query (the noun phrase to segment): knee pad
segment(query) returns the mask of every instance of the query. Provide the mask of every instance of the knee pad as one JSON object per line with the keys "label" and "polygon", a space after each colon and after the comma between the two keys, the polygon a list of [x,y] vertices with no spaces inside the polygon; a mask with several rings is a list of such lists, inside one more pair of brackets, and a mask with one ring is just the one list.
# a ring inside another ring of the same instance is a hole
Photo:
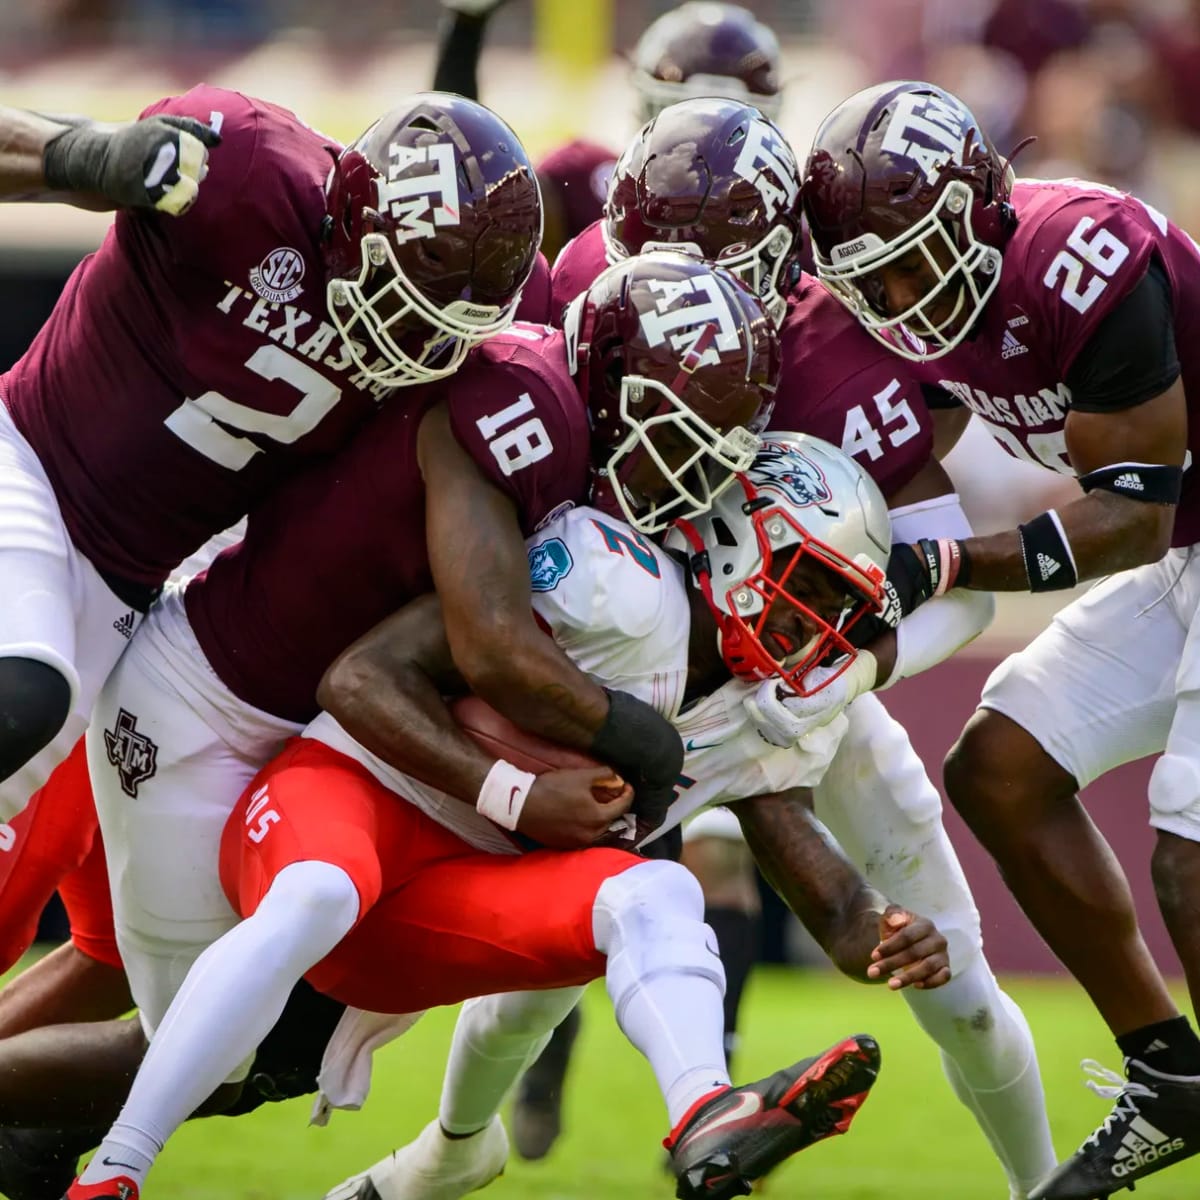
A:
{"label": "knee pad", "polygon": [[67,719],[71,707],[73,684],[60,669],[38,660],[16,657],[0,658],[0,781],[13,774],[52,741]]}
{"label": "knee pad", "polygon": [[619,1018],[624,1002],[645,982],[661,974],[691,974],[710,980],[724,995],[725,975],[714,933],[703,920],[704,898],[699,883],[686,869],[672,862],[644,862],[606,881],[599,890],[593,910],[593,926],[596,948],[607,955],[607,988]]}

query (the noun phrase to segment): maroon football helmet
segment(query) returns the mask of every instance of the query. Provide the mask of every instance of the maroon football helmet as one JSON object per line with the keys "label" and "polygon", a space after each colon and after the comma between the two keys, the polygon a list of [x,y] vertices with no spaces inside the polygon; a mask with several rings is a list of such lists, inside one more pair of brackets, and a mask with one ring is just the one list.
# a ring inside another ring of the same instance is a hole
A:
{"label": "maroon football helmet", "polygon": [[604,271],[566,310],[563,323],[571,368],[591,419],[592,460],[596,473],[591,502],[647,533],[659,532],[678,517],[699,515],[752,462],[771,411],[781,361],[778,336],[761,302],[728,272],[687,254],[662,251],[630,257]]}
{"label": "maroon football helmet", "polygon": [[354,362],[372,381],[392,387],[442,378],[457,369],[472,346],[510,325],[540,247],[542,220],[540,195],[533,167],[515,133],[489,109],[463,97],[441,93],[419,93],[379,120],[341,154],[328,177],[325,255],[328,311]]}
{"label": "maroon football helmet", "polygon": [[618,161],[609,184],[602,228],[608,262],[613,263],[635,252],[666,247],[690,251],[731,271],[759,296],[778,325],[787,311],[784,295],[796,256],[800,225],[800,175],[793,151],[779,129],[750,104],[715,98],[695,98],[667,107],[640,130]]}
{"label": "maroon football helmet", "polygon": [[[991,144],[966,106],[957,97],[929,83],[902,81],[882,84],[851,96],[827,116],[817,132],[805,172],[804,208],[812,238],[818,275],[876,338],[902,357],[927,361],[944,355],[964,338],[999,281],[1003,246],[1016,221],[1009,200],[1013,171]],[[889,313],[876,271],[915,250],[920,250],[938,282],[905,312]],[[934,323],[928,311],[954,299],[950,315]]]}
{"label": "maroon football helmet", "polygon": [[668,105],[695,96],[717,96],[739,99],[752,104],[772,118],[778,115],[781,87],[779,79],[780,52],[777,36],[745,7],[708,0],[690,0],[655,20],[643,33],[633,53],[633,83],[641,99],[641,120],[648,120]]}

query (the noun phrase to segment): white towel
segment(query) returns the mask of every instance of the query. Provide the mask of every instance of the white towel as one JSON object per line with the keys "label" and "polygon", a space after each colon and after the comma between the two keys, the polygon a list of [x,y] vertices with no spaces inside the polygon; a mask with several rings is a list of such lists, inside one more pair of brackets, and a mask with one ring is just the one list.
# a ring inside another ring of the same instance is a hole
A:
{"label": "white towel", "polygon": [[363,1105],[370,1091],[373,1055],[375,1051],[408,1031],[422,1016],[423,1012],[397,1015],[379,1014],[347,1007],[326,1048],[318,1076],[318,1091],[310,1118],[310,1125],[326,1126],[333,1109],[359,1110]]}

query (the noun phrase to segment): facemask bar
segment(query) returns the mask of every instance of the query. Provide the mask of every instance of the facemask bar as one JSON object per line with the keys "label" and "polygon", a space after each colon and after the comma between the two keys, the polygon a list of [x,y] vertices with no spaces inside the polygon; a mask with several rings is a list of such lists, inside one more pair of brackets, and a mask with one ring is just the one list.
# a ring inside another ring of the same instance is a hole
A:
{"label": "facemask bar", "polygon": [[[723,256],[711,261],[729,271],[762,300],[776,329],[781,325],[787,310],[786,300],[779,290],[779,280],[795,240],[791,231],[784,226],[777,226],[756,244],[727,257]],[[648,241],[641,246],[639,253],[664,250],[691,254],[702,260],[706,258],[701,247],[696,242],[668,242]],[[605,220],[600,227],[607,262],[610,266],[625,260],[626,254],[610,235],[608,224]]]}
{"label": "facemask bar", "polygon": [[[967,336],[980,311],[999,283],[1002,258],[1000,251],[977,240],[972,233],[971,216],[974,197],[970,187],[958,180],[948,184],[932,210],[903,234],[884,244],[875,235],[866,235],[867,248],[839,262],[826,260],[818,251],[816,258],[818,275],[835,296],[845,304],[868,331],[889,350],[911,361],[934,361],[952,350]],[[912,306],[896,316],[882,317],[863,286],[869,274],[919,248],[938,282]],[[958,293],[951,314],[935,326],[925,312],[953,287]],[[936,241],[947,252],[950,268],[943,270],[931,245]],[[967,251],[960,250],[954,233],[961,227],[967,237]],[[838,247],[833,247],[833,259],[837,259]],[[955,332],[944,332],[957,324]]]}
{"label": "facemask bar", "polygon": [[681,82],[672,82],[659,79],[643,69],[636,67],[632,73],[632,83],[639,96],[641,120],[643,124],[671,105],[692,98],[713,97],[743,102],[755,107],[772,121],[778,116],[781,105],[781,94],[764,95],[751,92],[742,79],[732,76],[705,74],[696,74]]}
{"label": "facemask bar", "polygon": [[[696,517],[708,512],[715,500],[734,482],[735,474],[749,469],[760,446],[758,436],[740,425],[723,434],[694,412],[665,384],[641,376],[625,376],[621,383],[620,410],[624,424],[630,429],[626,437],[614,448],[600,475],[608,480],[625,520],[641,533],[661,533],[674,519]],[[635,511],[636,498],[629,496],[625,482],[643,453],[654,463],[670,490],[666,498]],[[670,466],[654,443],[654,434],[666,427],[684,435],[694,447],[678,465]],[[633,415],[633,410],[644,405],[648,391],[664,399],[667,407],[643,419]]]}
{"label": "facemask bar", "polygon": [[[341,336],[352,361],[370,381],[391,386],[428,382],[449,376],[456,371],[474,346],[509,327],[521,298],[519,292],[505,308],[459,300],[443,308],[436,306],[404,276],[386,233],[367,233],[361,239],[362,268],[356,280],[334,279],[327,285],[327,303],[331,321]],[[432,328],[421,352],[415,357],[402,348],[398,339],[420,336],[401,324],[413,315]],[[382,368],[366,358],[364,342],[374,348],[387,362]],[[368,293],[367,286],[374,276],[383,281]],[[381,316],[376,306],[382,303],[387,316]]]}

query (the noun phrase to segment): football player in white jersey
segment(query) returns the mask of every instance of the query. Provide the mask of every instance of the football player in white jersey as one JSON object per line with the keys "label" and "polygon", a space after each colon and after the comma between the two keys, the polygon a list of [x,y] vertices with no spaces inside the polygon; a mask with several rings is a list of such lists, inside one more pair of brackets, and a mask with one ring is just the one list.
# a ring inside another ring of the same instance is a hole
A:
{"label": "football player in white jersey", "polygon": [[[879,1059],[872,1039],[859,1035],[755,1083],[733,1089],[723,1064],[722,974],[695,881],[682,867],[613,848],[522,853],[513,838],[535,778],[485,752],[451,721],[438,689],[453,684],[437,600],[429,597],[391,618],[396,654],[411,655],[405,690],[394,689],[390,711],[410,739],[406,775],[355,740],[353,704],[343,723],[324,713],[253,781],[230,819],[222,852],[222,881],[244,921],[200,957],[156,1034],[125,1111],[97,1154],[122,1164],[154,1158],[174,1124],[255,1045],[270,1015],[301,973],[322,991],[359,1010],[403,1013],[489,991],[573,987],[606,972],[619,1023],[654,1067],[667,1104],[674,1164],[682,1196],[722,1200],[797,1150],[846,1128],[874,1079]],[[856,618],[880,607],[890,532],[885,509],[864,483],[808,499],[843,511],[853,557],[806,538],[795,490],[766,494],[733,509],[744,546],[792,529],[777,540],[788,552],[747,558],[744,578],[689,588],[680,562],[626,526],[594,510],[575,509],[544,528],[530,549],[535,611],[563,649],[593,678],[634,691],[699,742],[677,811],[768,792],[788,818],[775,858],[793,901],[843,970],[896,987],[937,988],[950,977],[945,941],[929,920],[889,905],[827,841],[808,809],[806,789],[823,771],[839,737],[839,718],[795,748],[764,748],[743,703],[768,671],[803,689],[802,675],[832,652],[855,658],[843,635]],[[498,1171],[507,1149],[499,1122],[459,1117],[451,1131],[482,1134],[462,1141]],[[575,999],[575,990],[537,998],[537,1043]],[[824,477],[798,450],[778,448],[780,479]],[[594,786],[621,793],[608,768],[589,768]],[[134,1196],[148,1166],[115,1182]],[[862,475],[828,447],[856,484]],[[341,662],[353,677],[355,648]]]}

